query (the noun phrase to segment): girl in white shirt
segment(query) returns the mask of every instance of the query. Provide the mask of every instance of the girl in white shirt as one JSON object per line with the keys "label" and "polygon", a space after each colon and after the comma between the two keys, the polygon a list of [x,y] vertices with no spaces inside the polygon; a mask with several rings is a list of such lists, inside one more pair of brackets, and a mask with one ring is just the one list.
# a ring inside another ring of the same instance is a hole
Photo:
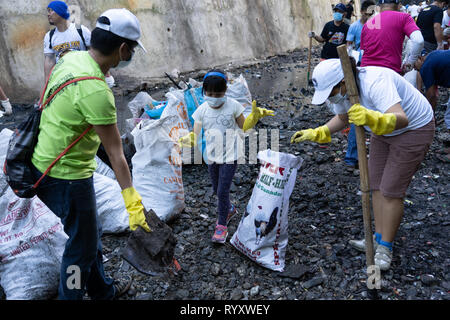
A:
{"label": "girl in white shirt", "polygon": [[192,116],[195,122],[194,131],[187,136],[180,139],[181,146],[191,147],[197,145],[197,140],[203,128],[205,137],[209,172],[214,191],[218,198],[218,216],[212,241],[218,243],[225,243],[228,235],[227,226],[232,217],[237,213],[236,207],[230,203],[230,187],[237,168],[238,160],[243,157],[242,129],[246,131],[254,127],[259,119],[269,115],[273,115],[273,111],[257,108],[254,100],[252,112],[246,119],[243,114],[244,108],[240,103],[233,99],[225,96],[228,82],[227,76],[220,70],[212,70],[204,77],[203,88],[205,102],[196,110]]}

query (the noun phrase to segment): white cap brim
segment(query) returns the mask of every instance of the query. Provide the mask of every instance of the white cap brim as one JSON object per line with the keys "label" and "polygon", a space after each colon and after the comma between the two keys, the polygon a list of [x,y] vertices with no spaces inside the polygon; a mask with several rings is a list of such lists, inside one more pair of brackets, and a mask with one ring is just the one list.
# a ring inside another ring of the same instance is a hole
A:
{"label": "white cap brim", "polygon": [[146,53],[147,53],[147,51],[143,45],[141,41],[138,40],[137,42],[140,48]]}
{"label": "white cap brim", "polygon": [[315,105],[319,105],[323,104],[327,100],[331,93],[333,89],[333,86],[323,90],[315,90],[315,92],[311,103]]}

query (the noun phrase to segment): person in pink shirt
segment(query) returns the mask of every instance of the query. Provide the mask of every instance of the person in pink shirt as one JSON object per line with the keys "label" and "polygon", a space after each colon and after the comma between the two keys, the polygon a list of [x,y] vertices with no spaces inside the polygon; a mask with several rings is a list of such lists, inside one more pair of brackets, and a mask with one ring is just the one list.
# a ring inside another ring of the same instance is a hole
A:
{"label": "person in pink shirt", "polygon": [[[389,68],[400,74],[408,69],[411,69],[418,57],[423,47],[424,40],[420,30],[410,15],[399,11],[399,0],[379,0],[380,9],[380,13],[368,20],[363,28],[361,36],[361,50],[363,50],[363,55],[361,63],[361,67],[372,66],[377,66]],[[402,67],[402,52],[405,36],[409,37],[412,42],[411,51],[408,59]]]}

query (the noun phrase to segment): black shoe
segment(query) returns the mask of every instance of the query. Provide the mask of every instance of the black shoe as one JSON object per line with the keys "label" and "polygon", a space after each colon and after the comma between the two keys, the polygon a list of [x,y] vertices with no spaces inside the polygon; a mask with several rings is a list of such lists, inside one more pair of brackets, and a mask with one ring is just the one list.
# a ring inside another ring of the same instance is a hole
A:
{"label": "black shoe", "polygon": [[117,299],[126,293],[130,288],[133,281],[133,280],[131,277],[127,276],[125,278],[118,280],[114,280],[113,286],[115,291],[113,300],[114,299]]}
{"label": "black shoe", "polygon": [[359,167],[358,163],[354,164],[351,164],[345,163],[346,169],[347,171],[352,172],[355,170],[359,169]]}

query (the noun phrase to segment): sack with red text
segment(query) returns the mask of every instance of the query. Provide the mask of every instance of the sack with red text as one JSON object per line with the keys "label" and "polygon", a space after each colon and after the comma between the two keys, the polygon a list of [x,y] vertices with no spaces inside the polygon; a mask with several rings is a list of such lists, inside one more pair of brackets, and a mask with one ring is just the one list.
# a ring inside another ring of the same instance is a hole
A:
{"label": "sack with red text", "polygon": [[185,209],[184,194],[184,190],[182,178],[182,173],[181,150],[178,145],[178,139],[182,136],[186,135],[189,131],[179,128],[180,118],[176,115],[170,115],[157,120],[142,120],[132,132],[135,144],[136,152],[132,159],[132,165],[133,185],[142,197],[142,202],[147,211],[153,210],[162,221],[166,222],[176,218]]}
{"label": "sack with red text", "polygon": [[68,238],[64,231],[60,219],[36,196],[30,199],[22,199],[16,196],[10,187],[0,199],[0,284],[4,291],[8,300],[39,300],[50,299],[56,296],[58,289],[61,262],[65,244]]}
{"label": "sack with red text", "polygon": [[245,212],[236,231],[231,240],[231,244],[239,251],[255,262],[271,270],[282,272],[285,266],[285,255],[288,242],[288,221],[289,199],[295,185],[297,173],[303,163],[303,159],[289,154],[276,152],[269,149],[258,153],[258,158],[261,164],[260,172]]}

